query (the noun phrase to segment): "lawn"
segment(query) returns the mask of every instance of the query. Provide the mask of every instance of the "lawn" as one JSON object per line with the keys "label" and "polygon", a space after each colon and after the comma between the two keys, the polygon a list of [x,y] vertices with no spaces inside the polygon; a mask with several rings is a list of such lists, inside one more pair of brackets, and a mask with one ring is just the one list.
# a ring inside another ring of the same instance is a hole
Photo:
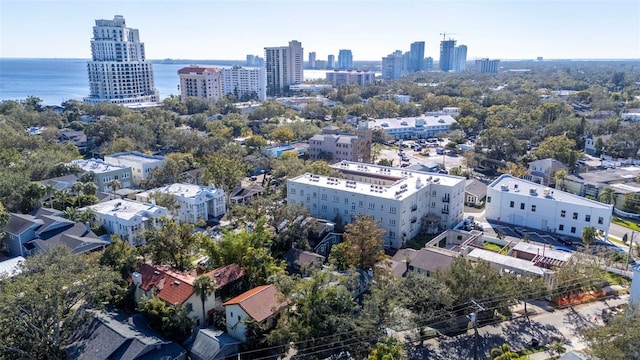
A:
{"label": "lawn", "polygon": [[486,250],[493,251],[499,253],[502,248],[502,247],[496,244],[491,243],[487,242],[484,242],[484,247]]}
{"label": "lawn", "polygon": [[618,225],[631,229],[631,230],[640,231],[640,226],[636,223],[632,221],[628,220],[626,220],[616,217],[615,217],[610,221]]}

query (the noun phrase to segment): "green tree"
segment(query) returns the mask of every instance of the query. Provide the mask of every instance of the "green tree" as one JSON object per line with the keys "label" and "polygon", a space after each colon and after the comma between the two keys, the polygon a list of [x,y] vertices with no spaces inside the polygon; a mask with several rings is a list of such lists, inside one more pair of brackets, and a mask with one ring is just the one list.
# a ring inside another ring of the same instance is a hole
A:
{"label": "green tree", "polygon": [[174,306],[168,304],[164,301],[155,297],[147,299],[143,297],[140,303],[139,309],[151,327],[167,338],[177,342],[181,342],[188,338],[191,334],[193,329],[193,319],[188,316],[189,310],[185,304]]}
{"label": "green tree", "polygon": [[539,145],[533,152],[536,157],[540,159],[548,158],[552,158],[572,166],[575,164],[575,160],[579,158],[580,151],[575,150],[576,142],[564,135],[558,136],[551,136],[542,141]]}
{"label": "green tree", "polygon": [[270,136],[274,140],[281,143],[287,143],[293,140],[294,138],[294,134],[290,127],[284,126],[280,126],[273,131]]}
{"label": "green tree", "polygon": [[193,286],[194,292],[196,296],[200,297],[202,306],[202,314],[203,322],[201,325],[202,327],[206,327],[207,316],[206,315],[205,303],[209,297],[214,293],[215,289],[215,284],[210,277],[205,275],[200,275],[194,282]]}
{"label": "green tree", "polygon": [[379,223],[370,216],[366,215],[357,215],[354,221],[345,227],[344,240],[343,242],[333,247],[338,249],[335,256],[333,250],[330,256],[330,262],[334,263],[339,269],[345,269],[354,268],[366,270],[373,268],[375,264],[385,258],[383,249],[385,230],[379,227]]}
{"label": "green tree", "polygon": [[70,344],[73,333],[90,315],[86,310],[92,308],[99,308],[103,301],[109,300],[113,292],[117,289],[116,282],[119,278],[117,273],[108,268],[98,265],[94,256],[73,254],[68,247],[60,246],[27,259],[22,268],[23,272],[9,281],[3,281],[0,296],[0,334],[3,340],[0,344],[0,354],[12,359],[65,359],[65,346]]}
{"label": "green tree", "polygon": [[524,358],[520,357],[518,353],[514,352],[511,351],[509,345],[505,343],[500,347],[492,348],[490,352],[491,359],[494,360],[509,360],[516,359],[514,360],[522,359]]}
{"label": "green tree", "polygon": [[383,166],[393,167],[393,160],[389,159],[380,159],[377,163],[378,165]]}
{"label": "green tree", "polygon": [[223,189],[226,192],[230,191],[247,172],[248,168],[246,163],[240,157],[233,157],[220,152],[216,152],[209,155],[203,160],[206,166],[206,170],[203,177],[205,181]]}
{"label": "green tree", "polygon": [[192,257],[199,248],[203,240],[203,234],[194,232],[195,226],[191,223],[179,223],[174,219],[165,219],[161,219],[161,226],[157,228],[153,227],[145,231],[146,244],[145,249],[151,254],[153,262],[157,264],[168,264],[181,271],[193,268]]}
{"label": "green tree", "polygon": [[640,312],[636,306],[632,306],[622,315],[615,316],[604,326],[594,326],[583,330],[581,334],[588,345],[588,352],[595,357],[602,360],[637,359],[640,349]]}
{"label": "green tree", "polygon": [[262,136],[258,135],[254,135],[246,139],[246,146],[252,148],[258,149],[259,150],[267,146],[267,142]]}
{"label": "green tree", "polygon": [[123,279],[126,279],[130,277],[131,273],[141,265],[143,258],[139,256],[137,248],[130,246],[128,242],[122,240],[118,234],[112,234],[110,243],[100,257],[99,261],[100,265],[109,266],[120,274]]}
{"label": "green tree", "polygon": [[121,188],[122,188],[122,183],[118,180],[114,180],[116,179],[112,180],[108,183],[108,187],[110,187],[112,191],[112,199],[115,199],[116,197],[116,191]]}
{"label": "green tree", "polygon": [[596,239],[597,234],[597,230],[595,227],[591,226],[585,226],[582,231],[581,238],[582,242],[586,245],[587,249]]}
{"label": "green tree", "polygon": [[320,160],[312,162],[305,167],[305,171],[313,174],[320,175],[337,178],[343,178],[343,175],[337,170],[331,167],[327,162]]}
{"label": "green tree", "polygon": [[559,170],[555,172],[554,179],[556,185],[559,189],[565,191],[566,189],[565,180],[568,174],[567,171],[563,169],[564,170]]}
{"label": "green tree", "polygon": [[11,216],[11,215],[4,207],[4,206],[0,200],[0,240],[4,240],[5,235],[6,235],[4,231],[5,227]]}
{"label": "green tree", "polygon": [[598,201],[602,202],[603,203],[613,205],[614,207],[616,206],[617,194],[613,188],[609,187],[603,187],[599,192],[597,197]]}
{"label": "green tree", "polygon": [[407,359],[407,355],[402,343],[398,342],[396,338],[392,337],[388,337],[385,341],[378,342],[375,347],[371,353],[367,358],[367,360],[398,360]]}

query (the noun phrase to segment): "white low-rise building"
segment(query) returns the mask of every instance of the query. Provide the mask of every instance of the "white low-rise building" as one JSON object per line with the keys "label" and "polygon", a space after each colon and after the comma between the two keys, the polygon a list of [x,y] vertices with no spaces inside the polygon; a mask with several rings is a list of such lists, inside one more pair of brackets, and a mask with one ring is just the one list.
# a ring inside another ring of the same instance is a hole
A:
{"label": "white low-rise building", "polygon": [[153,227],[157,227],[159,223],[159,218],[168,216],[169,212],[166,208],[153,204],[148,204],[126,199],[115,199],[89,206],[84,209],[90,209],[95,215],[98,223],[104,226],[109,233],[116,233],[129,242],[132,246],[143,244],[144,242],[143,234],[145,229],[149,229]]}
{"label": "white low-rise building", "polygon": [[150,155],[133,151],[128,152],[122,152],[104,156],[105,162],[127,166],[131,168],[132,174],[132,183],[137,186],[148,177],[152,169],[162,166],[166,159],[162,156]]}
{"label": "white low-rise building", "polygon": [[612,213],[612,205],[602,203],[528,181],[505,174],[501,176],[488,186],[485,213],[487,219],[519,226],[525,226],[530,228],[580,238],[584,227],[591,226],[608,234]]}
{"label": "white low-rise building", "polygon": [[98,187],[98,191],[104,192],[108,192],[113,190],[110,185],[113,180],[117,180],[120,184],[120,188],[128,188],[131,186],[132,174],[131,166],[123,165],[112,163],[98,159],[80,159],[78,160],[74,160],[68,165],[76,165],[83,173],[86,172],[93,174],[93,181]]}
{"label": "white low-rise building", "polygon": [[435,114],[433,115],[425,115],[417,117],[405,117],[378,119],[367,121],[367,128],[371,130],[378,128],[383,129],[387,135],[393,136],[396,140],[403,139],[436,137],[441,133],[449,131],[452,125],[458,123],[451,115],[441,115]]}
{"label": "white low-rise building", "polygon": [[461,177],[367,164],[343,161],[331,166],[343,174],[344,179],[340,179],[307,173],[287,181],[287,200],[289,204],[302,204],[307,208],[312,216],[328,219],[339,219],[343,224],[348,223],[358,214],[371,215],[385,231],[385,245],[395,248],[400,248],[423,231],[432,233],[451,228],[462,220],[465,188],[465,179]]}
{"label": "white low-rise building", "polygon": [[212,218],[220,217],[226,213],[226,198],[224,192],[220,189],[210,186],[205,186],[190,184],[182,184],[177,183],[150,190],[136,194],[136,200],[142,202],[148,203],[152,202],[154,192],[172,195],[176,201],[178,206],[173,213],[180,221],[196,223],[201,220],[207,221]]}

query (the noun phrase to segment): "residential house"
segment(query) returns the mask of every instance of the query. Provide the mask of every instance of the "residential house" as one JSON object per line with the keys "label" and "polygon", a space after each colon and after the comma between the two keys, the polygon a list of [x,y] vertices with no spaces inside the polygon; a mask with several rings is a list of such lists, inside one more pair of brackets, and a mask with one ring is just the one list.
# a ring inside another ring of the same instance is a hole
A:
{"label": "residential house", "polygon": [[227,301],[223,304],[225,308],[226,318],[227,333],[243,342],[247,341],[247,332],[248,322],[253,321],[265,325],[265,327],[270,328],[275,325],[276,316],[285,305],[281,295],[274,285],[264,285],[257,287]]}
{"label": "residential house", "polygon": [[140,186],[141,182],[147,179],[153,169],[160,167],[164,165],[165,159],[163,156],[151,155],[133,151],[122,152],[104,156],[105,162],[127,166],[131,168],[133,185]]}
{"label": "residential house", "polygon": [[253,184],[254,185],[244,186],[240,185],[231,190],[229,197],[229,202],[232,204],[248,204],[252,200],[257,198],[262,195],[264,189],[261,185]]}
{"label": "residential house", "polygon": [[206,328],[207,329],[200,328],[198,329],[194,338],[185,344],[189,351],[190,360],[226,360],[230,358],[235,358],[239,351],[239,347],[241,341],[227,334],[221,330]]}
{"label": "residential house", "polygon": [[128,240],[131,246],[133,246],[144,243],[143,235],[145,230],[159,225],[159,219],[168,216],[169,212],[166,208],[153,204],[146,204],[131,200],[125,199],[116,199],[103,202],[89,206],[83,209],[90,209],[94,214],[98,223],[105,227],[110,234],[114,233],[120,235],[123,239]]}
{"label": "residential house", "polygon": [[286,252],[283,258],[287,265],[287,272],[292,275],[296,274],[304,276],[309,276],[315,270],[320,270],[324,262],[325,258],[324,256],[311,252],[293,248]]}
{"label": "residential house", "polygon": [[136,194],[136,200],[140,202],[149,203],[151,202],[155,193],[171,195],[177,204],[176,209],[171,211],[173,215],[177,217],[179,221],[197,223],[200,221],[208,221],[209,219],[222,217],[226,212],[226,197],[224,191],[211,186],[206,186],[176,183]]}
{"label": "residential house", "polygon": [[465,205],[470,206],[479,206],[483,205],[486,198],[487,190],[487,185],[476,179],[469,179],[466,181],[465,194]]}
{"label": "residential house", "polygon": [[58,143],[64,143],[68,142],[78,147],[79,152],[83,155],[86,151],[88,145],[86,133],[85,135],[83,131],[77,131],[65,129],[58,131],[57,138]]}
{"label": "residential house", "polygon": [[[200,274],[196,269],[186,272],[181,272],[166,266],[156,266],[149,264],[143,264],[132,276],[133,283],[136,287],[135,295],[136,303],[139,303],[143,295],[148,298],[154,296],[173,306],[184,305],[189,310],[188,317],[194,318],[198,324],[210,323],[210,317],[215,309],[221,309],[222,297],[235,284],[244,276],[244,272],[237,264],[231,264],[213,270],[209,272]],[[214,291],[205,302],[205,312],[207,319],[204,318],[201,299],[194,291],[194,282],[201,275],[210,277],[214,283]]]}
{"label": "residential house", "polygon": [[426,276],[428,277],[438,271],[445,271],[449,269],[454,259],[459,255],[434,247],[426,247],[418,250],[410,249],[404,249],[395,254],[392,258],[392,273],[396,275],[400,274],[405,277],[409,272]]}
{"label": "residential house", "polygon": [[83,159],[79,160],[75,160],[67,165],[77,165],[83,173],[87,172],[93,174],[93,181],[98,187],[98,191],[111,191],[110,183],[114,180],[119,181],[122,188],[127,188],[131,186],[132,171],[131,167],[123,165],[110,163],[99,159],[92,159],[86,160]]}
{"label": "residential house", "polygon": [[39,208],[33,215],[12,213],[4,229],[8,236],[4,244],[4,251],[11,256],[26,256],[33,255],[38,252],[47,251],[51,248],[58,245],[64,245],[70,248],[73,253],[84,253],[101,249],[107,246],[109,242],[100,238],[93,233],[87,224],[80,223],[63,218],[61,212],[53,209]]}
{"label": "residential house", "polygon": [[529,172],[522,178],[529,181],[546,186],[550,186],[555,184],[555,175],[558,170],[567,170],[567,167],[559,161],[551,158],[544,159],[533,161],[528,163]]}
{"label": "residential house", "polygon": [[68,359],[85,360],[110,360],[114,359],[125,360],[181,360],[186,359],[186,350],[176,343],[163,339],[154,331],[147,326],[142,314],[129,315],[119,312],[109,312],[89,311],[93,314],[86,322],[76,329],[72,338],[72,343],[65,348]]}
{"label": "residential house", "polygon": [[[79,177],[74,174],[69,174],[71,175],[66,175],[58,177],[52,178],[47,179],[39,181],[40,184],[44,186],[51,185],[58,191],[63,190],[70,190],[75,182],[79,181]],[[48,194],[45,195],[48,196]]]}
{"label": "residential house", "polygon": [[204,185],[202,179],[203,176],[206,170],[206,168],[197,168],[199,169],[188,170],[181,174],[180,178],[184,180],[185,183],[197,185]]}

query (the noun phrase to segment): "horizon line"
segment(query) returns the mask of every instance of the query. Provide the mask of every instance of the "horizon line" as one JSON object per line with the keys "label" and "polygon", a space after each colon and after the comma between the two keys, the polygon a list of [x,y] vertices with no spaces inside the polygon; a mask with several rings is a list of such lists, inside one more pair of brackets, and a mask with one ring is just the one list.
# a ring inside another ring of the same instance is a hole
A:
{"label": "horizon line", "polygon": [[[549,61],[640,61],[640,58],[543,58],[542,60],[538,60],[535,58],[525,58],[521,59],[505,58],[480,57],[476,58],[470,58],[466,62],[475,60],[486,59],[505,61],[509,62],[524,61],[542,62]],[[80,60],[87,61],[92,60],[89,58],[78,58],[72,57],[68,58],[62,57],[6,57],[0,56],[0,59],[27,60]],[[165,58],[163,59],[146,59],[150,61],[210,61],[233,62],[246,62],[246,59],[200,59],[178,58]],[[380,62],[383,60],[353,60],[353,62]],[[435,58],[433,62],[437,62]],[[314,69],[306,69],[310,71]],[[324,69],[316,69],[320,71]]]}

